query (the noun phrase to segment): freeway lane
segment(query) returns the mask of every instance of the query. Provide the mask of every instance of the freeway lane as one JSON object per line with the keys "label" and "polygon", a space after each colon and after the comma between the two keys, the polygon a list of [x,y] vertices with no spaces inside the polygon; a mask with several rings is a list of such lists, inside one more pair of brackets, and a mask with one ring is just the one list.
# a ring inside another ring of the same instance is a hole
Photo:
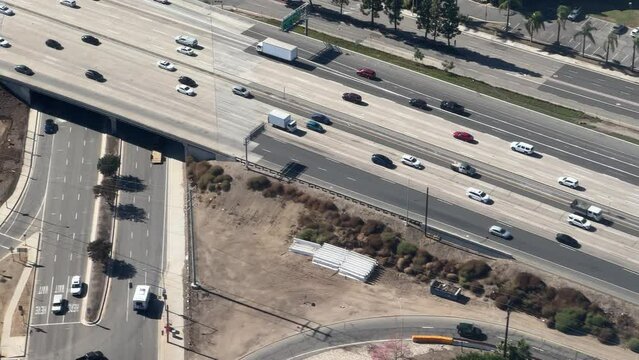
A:
{"label": "freeway lane", "polygon": [[[330,347],[380,340],[397,339],[410,339],[413,334],[426,335],[438,335],[459,337],[456,333],[456,326],[460,322],[469,320],[451,317],[425,316],[418,315],[406,316],[399,316],[363,319],[322,326],[317,329],[303,331],[241,357],[245,360],[278,360],[283,359],[294,360],[307,358],[317,354]],[[544,360],[557,359],[578,358],[583,360],[592,359],[562,344],[538,338],[511,326],[509,330],[509,341],[517,341],[523,338],[531,345],[535,358]],[[502,324],[477,322],[473,322],[488,336],[486,343],[497,344],[501,341],[504,329]]]}
{"label": "freeway lane", "polygon": [[[371,58],[367,58],[347,52],[349,56],[339,55],[325,66],[313,61],[314,55],[326,50],[324,44],[291,34],[285,34],[272,27],[258,24],[246,33],[257,39],[272,37],[297,45],[300,49],[300,56],[307,62],[316,67],[306,71],[321,77],[338,81],[356,90],[363,91],[404,104],[412,97],[424,97],[436,107],[441,99],[453,99],[465,105],[470,115],[465,117],[438,111],[437,115],[468,128],[493,135],[508,141],[526,141],[536,146],[537,151],[543,154],[548,154],[584,167],[613,176],[635,185],[639,184],[639,147],[528,110],[423,76],[417,76],[413,73]],[[365,80],[355,77],[354,70],[363,66],[375,69],[381,80]],[[424,122],[420,126],[428,126]],[[297,69],[303,71],[303,66]]]}
{"label": "freeway lane", "polygon": [[[280,170],[293,161],[306,166],[301,178],[310,177],[346,190],[369,202],[393,207],[399,211],[405,211],[407,199],[410,199],[409,209],[415,214],[423,214],[425,194],[403,185],[392,182],[301,148],[275,140],[266,135],[261,135],[255,140],[259,145],[252,151],[260,155],[265,165],[274,164]],[[581,281],[590,284],[593,278],[608,283],[609,291],[633,302],[637,302],[639,290],[639,275],[614,264],[582,252],[567,248],[553,241],[519,229],[511,229],[514,237],[511,241],[496,239],[495,241],[515,251],[528,254],[544,261],[569,269],[575,274],[585,274]],[[483,238],[487,236],[487,229],[497,222],[485,216],[447,202],[434,200],[429,207],[429,218],[454,226]],[[421,215],[415,217],[420,220]]]}

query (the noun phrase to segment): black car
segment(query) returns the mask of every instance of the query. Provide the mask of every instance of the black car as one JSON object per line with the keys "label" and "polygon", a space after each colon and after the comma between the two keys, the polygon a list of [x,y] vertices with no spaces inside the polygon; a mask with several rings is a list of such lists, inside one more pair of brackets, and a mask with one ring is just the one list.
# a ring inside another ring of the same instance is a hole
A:
{"label": "black car", "polygon": [[326,125],[331,125],[332,123],[331,119],[327,116],[321,113],[315,113],[310,116],[310,118],[313,120]]}
{"label": "black car", "polygon": [[356,103],[360,103],[362,100],[361,96],[355,93],[345,93],[342,95],[342,99],[351,102]]}
{"label": "black car", "polygon": [[80,357],[75,360],[104,360],[107,358],[105,357],[104,357],[103,353],[99,351],[91,351]]}
{"label": "black car", "polygon": [[14,69],[15,71],[26,75],[31,76],[34,74],[33,70],[31,70],[28,66],[24,65],[16,65]]}
{"label": "black car", "polygon": [[81,38],[83,42],[97,46],[100,45],[100,40],[93,36],[89,35],[83,35]]}
{"label": "black car", "polygon": [[46,46],[58,50],[62,50],[63,48],[61,44],[57,41],[52,39],[49,39],[45,41]]}
{"label": "black car", "polygon": [[615,24],[612,28],[612,32],[615,34],[619,35],[623,33],[627,30],[627,27],[625,25],[621,24]]}
{"label": "black car", "polygon": [[48,119],[45,121],[44,132],[47,134],[54,134],[57,130],[58,126],[57,125],[54,121],[53,119]]}
{"label": "black car", "polygon": [[379,154],[373,154],[371,158],[372,162],[378,165],[386,167],[391,169],[395,168],[393,161],[389,158],[383,155]]}
{"label": "black car", "polygon": [[473,325],[469,323],[459,323],[457,326],[457,331],[459,335],[466,338],[478,340],[483,341],[486,337],[480,328]]}
{"label": "black car", "polygon": [[102,74],[95,70],[90,70],[92,69],[85,71],[85,76],[90,79],[95,80],[99,82],[103,82],[105,80]]}
{"label": "black car", "polygon": [[463,106],[453,101],[442,101],[440,105],[440,108],[444,110],[459,114],[464,114],[465,110]]}
{"label": "black car", "polygon": [[286,4],[285,6],[289,8],[296,9],[304,4],[304,1],[300,0],[286,0]]}
{"label": "black car", "polygon": [[426,109],[428,108],[427,103],[425,100],[417,98],[413,98],[409,100],[409,104],[412,106],[422,109]]}
{"label": "black car", "polygon": [[178,80],[180,83],[191,87],[197,87],[198,85],[192,78],[185,76],[180,76]]}
{"label": "black car", "polygon": [[556,240],[561,243],[571,247],[578,248],[582,247],[581,246],[576,239],[575,239],[569,235],[561,233],[556,234]]}

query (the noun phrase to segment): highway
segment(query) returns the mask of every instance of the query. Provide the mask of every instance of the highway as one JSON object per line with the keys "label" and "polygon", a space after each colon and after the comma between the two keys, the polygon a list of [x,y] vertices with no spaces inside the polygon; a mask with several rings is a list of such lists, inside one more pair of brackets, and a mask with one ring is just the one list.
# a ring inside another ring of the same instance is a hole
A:
{"label": "highway", "polygon": [[[630,95],[637,92],[638,84],[613,75],[609,76],[593,70],[599,65],[574,66],[571,59],[547,56],[544,52],[524,49],[506,44],[503,39],[488,39],[472,30],[461,34],[455,38],[457,52],[454,56],[440,50],[430,42],[422,40],[423,30],[417,29],[414,18],[405,16],[400,25],[399,42],[391,31],[385,31],[386,36],[356,24],[368,24],[371,18],[358,11],[359,3],[353,2],[344,7],[344,12],[353,21],[342,21],[338,17],[339,7],[332,4],[327,0],[314,0],[314,4],[321,6],[321,10],[310,17],[310,28],[330,34],[340,35],[370,47],[392,46],[410,53],[414,53],[414,46],[419,45],[426,58],[454,61],[455,67],[454,72],[511,90],[528,94],[571,108],[579,109],[606,118],[624,122],[636,126],[639,113],[639,103]],[[262,15],[282,18],[293,10],[281,4],[268,0],[224,0],[224,8],[235,7]],[[570,32],[562,31],[562,44],[578,44],[571,37],[581,25],[568,24]],[[621,50],[631,55],[632,49],[628,41],[620,40],[620,47],[611,57],[616,57]],[[599,25],[595,25],[602,33],[594,35],[598,44],[604,43],[607,33]],[[375,22],[389,27],[387,17],[382,14]],[[553,33],[552,42],[556,33],[555,25],[554,21],[546,26],[546,30]],[[473,14],[479,18],[483,18],[483,6],[472,2],[470,8],[481,7],[481,14]],[[505,22],[505,13],[499,12],[500,21]],[[514,27],[515,18],[511,18]]]}
{"label": "highway", "polygon": [[[299,177],[316,182],[365,200],[382,207],[394,209],[399,213],[405,213],[408,205],[414,219],[422,220],[425,209],[425,194],[405,185],[379,177],[371,176],[364,170],[333,160],[296,146],[277,141],[266,135],[262,135],[255,140],[259,144],[253,151],[262,156],[261,164],[280,171],[292,162],[302,165],[303,169]],[[636,304],[639,291],[639,274],[581,251],[563,246],[552,239],[547,239],[524,230],[512,228],[513,239],[508,241],[490,237],[485,243],[512,254],[519,260],[525,259],[544,266],[551,266],[565,277],[576,279],[582,283],[605,288],[608,292]],[[485,215],[431,196],[429,204],[429,220],[452,225],[460,232],[473,234],[475,239],[481,239],[488,236],[487,229],[492,225],[498,224],[505,225]],[[572,269],[568,273],[563,269]]]}
{"label": "highway", "polygon": [[[274,360],[285,359],[294,360],[307,358],[332,348],[353,344],[358,345],[364,345],[379,340],[401,339],[410,340],[412,335],[434,335],[451,336],[462,339],[456,332],[456,325],[460,322],[468,320],[449,317],[400,315],[387,317],[364,319],[323,326],[313,329],[308,329],[267,346],[242,357],[245,360]],[[511,327],[509,331],[509,343],[524,338],[531,347],[532,352],[536,358],[544,360],[572,358],[591,359],[562,344],[546,341],[529,335],[525,332]],[[486,343],[497,345],[503,340],[504,325],[493,323],[481,323],[475,322],[487,336]]]}

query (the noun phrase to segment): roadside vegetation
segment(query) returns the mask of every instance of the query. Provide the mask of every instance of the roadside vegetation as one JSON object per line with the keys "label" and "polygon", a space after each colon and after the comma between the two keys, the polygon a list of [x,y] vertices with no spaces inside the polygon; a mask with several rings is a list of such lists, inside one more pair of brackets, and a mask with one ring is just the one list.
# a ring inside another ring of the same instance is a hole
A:
{"label": "roadside vegetation", "polygon": [[524,272],[513,272],[506,269],[494,270],[491,266],[491,261],[479,258],[462,261],[434,256],[427,250],[431,239],[423,238],[417,242],[404,239],[402,234],[381,221],[354,216],[338,208],[333,201],[312,196],[292,185],[269,179],[264,175],[247,178],[246,185],[247,189],[261,192],[264,197],[275,198],[303,204],[306,210],[298,215],[296,237],[321,244],[328,243],[358,252],[373,257],[386,269],[401,272],[426,285],[433,279],[441,279],[457,284],[480,298],[489,298],[500,310],[521,312],[544,320],[548,327],[572,335],[593,335],[603,344],[610,345],[625,344],[636,352],[639,345],[639,328],[634,319],[625,314],[614,314],[604,310],[578,290],[568,287],[556,288],[548,285],[535,274]]}
{"label": "roadside vegetation", "polygon": [[230,175],[224,173],[224,169],[218,165],[212,165],[207,161],[195,162],[191,156],[187,160],[187,175],[192,185],[197,187],[202,192],[212,192],[219,193],[223,191],[228,192],[231,188],[231,183],[233,179]]}

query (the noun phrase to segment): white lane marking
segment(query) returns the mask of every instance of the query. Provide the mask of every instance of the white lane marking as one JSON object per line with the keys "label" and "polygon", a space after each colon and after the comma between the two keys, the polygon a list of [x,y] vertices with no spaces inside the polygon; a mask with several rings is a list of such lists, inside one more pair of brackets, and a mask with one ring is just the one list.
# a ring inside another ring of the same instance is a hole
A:
{"label": "white lane marking", "polygon": [[76,211],[75,215],[75,219],[76,221],[78,217],[78,213]]}
{"label": "white lane marking", "polygon": [[427,329],[432,329],[435,327],[429,326],[423,326],[420,328]]}
{"label": "white lane marking", "polygon": [[77,199],[79,202],[80,198],[80,193],[78,193]]}
{"label": "white lane marking", "polygon": [[558,244],[562,247],[567,249],[568,250],[575,252],[577,251],[576,249],[569,246],[562,244]]}
{"label": "white lane marking", "polygon": [[357,180],[351,177],[348,177],[346,178],[352,181],[356,181]]}
{"label": "white lane marking", "polygon": [[57,258],[57,254],[54,254],[53,262],[56,262]]}
{"label": "white lane marking", "polygon": [[262,151],[266,152],[271,153],[271,151],[263,148]]}
{"label": "white lane marking", "polygon": [[292,158],[290,159],[294,162],[298,162],[299,164],[299,160]]}
{"label": "white lane marking", "polygon": [[70,256],[69,261],[72,261],[73,259],[73,253],[70,253]]}
{"label": "white lane marking", "polygon": [[453,205],[452,203],[445,200],[439,199],[436,200],[438,201],[449,205]]}
{"label": "white lane marking", "polygon": [[322,171],[328,171],[326,169],[319,167],[317,168]]}
{"label": "white lane marking", "polygon": [[59,215],[59,220],[61,223],[62,216],[61,212]]}
{"label": "white lane marking", "polygon": [[65,195],[64,197],[64,193],[62,193],[61,196],[61,201],[64,201]]}
{"label": "white lane marking", "polygon": [[67,149],[68,147],[69,149],[71,144],[69,140],[68,142],[67,146],[68,144]]}
{"label": "white lane marking", "polygon": [[81,164],[84,164],[84,157],[82,157],[81,160]]}
{"label": "white lane marking", "polygon": [[398,184],[395,182],[382,177],[378,177],[382,180],[388,182],[392,184]]}
{"label": "white lane marking", "polygon": [[66,183],[66,176],[64,176],[63,181],[63,183]]}
{"label": "white lane marking", "polygon": [[639,275],[639,272],[634,271],[626,268],[623,268],[624,270],[633,274],[638,275]]}
{"label": "white lane marking", "polygon": [[79,178],[79,182],[82,182],[82,175],[80,175]]}
{"label": "white lane marking", "polygon": [[68,167],[69,162],[68,161],[68,157],[65,161],[65,165],[67,165]]}

